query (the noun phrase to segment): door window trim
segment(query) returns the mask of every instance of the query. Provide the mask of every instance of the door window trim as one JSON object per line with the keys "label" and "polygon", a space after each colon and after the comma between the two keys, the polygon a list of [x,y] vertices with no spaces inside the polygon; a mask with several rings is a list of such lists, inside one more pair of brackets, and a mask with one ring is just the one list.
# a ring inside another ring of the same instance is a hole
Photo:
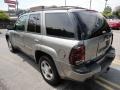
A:
{"label": "door window trim", "polygon": [[[28,16],[26,28],[26,33],[36,34],[41,35],[42,33],[42,13],[32,13],[33,14],[29,14]],[[28,28],[28,20],[29,22],[30,15],[38,15],[39,14],[40,22],[41,26],[40,27],[40,33],[35,32],[31,32],[27,30]]]}
{"label": "door window trim", "polygon": [[[45,23],[46,19],[45,15],[51,13],[66,13],[70,19],[72,25],[74,26],[73,23],[71,19],[71,15],[66,11],[62,11],[54,12],[49,12],[45,11],[43,12],[44,18],[44,23],[45,35],[47,36],[59,38],[66,39],[70,39],[75,40],[77,38],[76,35],[76,30],[75,30],[74,31],[74,37],[70,38],[72,37],[65,37],[61,36],[51,35],[47,34],[46,23],[46,21]],[[74,29],[76,28],[74,27]],[[72,17],[72,19],[73,19],[73,18]]]}
{"label": "door window trim", "polygon": [[17,32],[26,32],[26,28],[28,20],[28,15],[25,14],[25,15],[20,16],[17,20],[14,26],[14,28],[16,24],[20,18],[26,16],[26,19],[24,29],[23,31],[21,30],[17,30],[15,29],[13,30]]}

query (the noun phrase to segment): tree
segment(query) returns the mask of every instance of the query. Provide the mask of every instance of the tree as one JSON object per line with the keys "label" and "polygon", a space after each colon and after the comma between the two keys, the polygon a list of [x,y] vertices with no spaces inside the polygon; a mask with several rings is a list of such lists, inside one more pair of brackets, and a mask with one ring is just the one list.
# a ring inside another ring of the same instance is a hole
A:
{"label": "tree", "polygon": [[109,17],[107,18],[112,17],[112,8],[109,6],[105,7],[105,8],[102,14],[106,17]]}
{"label": "tree", "polygon": [[3,11],[0,11],[0,20],[4,21],[9,20],[9,16]]}
{"label": "tree", "polygon": [[113,15],[119,18],[120,20],[120,6],[118,6],[114,9],[113,14]]}

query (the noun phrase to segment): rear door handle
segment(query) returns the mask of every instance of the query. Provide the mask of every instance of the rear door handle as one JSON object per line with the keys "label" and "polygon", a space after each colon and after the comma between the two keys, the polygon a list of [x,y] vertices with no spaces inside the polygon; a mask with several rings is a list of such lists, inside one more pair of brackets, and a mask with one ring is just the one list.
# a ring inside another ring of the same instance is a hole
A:
{"label": "rear door handle", "polygon": [[39,40],[38,39],[34,39],[35,42],[39,42]]}

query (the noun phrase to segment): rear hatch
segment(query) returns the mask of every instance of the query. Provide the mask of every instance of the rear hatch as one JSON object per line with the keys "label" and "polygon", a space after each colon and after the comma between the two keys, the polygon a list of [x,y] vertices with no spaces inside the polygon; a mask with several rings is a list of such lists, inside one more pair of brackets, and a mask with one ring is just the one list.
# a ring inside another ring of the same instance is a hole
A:
{"label": "rear hatch", "polygon": [[78,30],[78,36],[79,40],[83,40],[84,41],[85,49],[85,60],[94,60],[99,57],[103,55],[104,55],[111,45],[112,39],[113,36],[111,31],[104,17],[99,13],[95,11],[89,10],[82,10],[84,11],[79,11],[73,12],[75,17],[76,17],[77,22],[78,22],[77,26]]}

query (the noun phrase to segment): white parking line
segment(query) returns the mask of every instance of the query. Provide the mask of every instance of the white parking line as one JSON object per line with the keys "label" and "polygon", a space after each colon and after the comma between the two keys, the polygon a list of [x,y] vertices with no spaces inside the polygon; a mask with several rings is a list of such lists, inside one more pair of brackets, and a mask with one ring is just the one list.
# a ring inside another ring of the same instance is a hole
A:
{"label": "white parking line", "polygon": [[104,84],[101,82],[97,80],[95,80],[96,83],[101,86],[108,90],[115,90],[113,88],[105,84]]}
{"label": "white parking line", "polygon": [[120,85],[117,84],[107,80],[101,77],[98,77],[97,80],[105,82],[106,84],[110,84],[109,85],[119,89],[120,90]]}

